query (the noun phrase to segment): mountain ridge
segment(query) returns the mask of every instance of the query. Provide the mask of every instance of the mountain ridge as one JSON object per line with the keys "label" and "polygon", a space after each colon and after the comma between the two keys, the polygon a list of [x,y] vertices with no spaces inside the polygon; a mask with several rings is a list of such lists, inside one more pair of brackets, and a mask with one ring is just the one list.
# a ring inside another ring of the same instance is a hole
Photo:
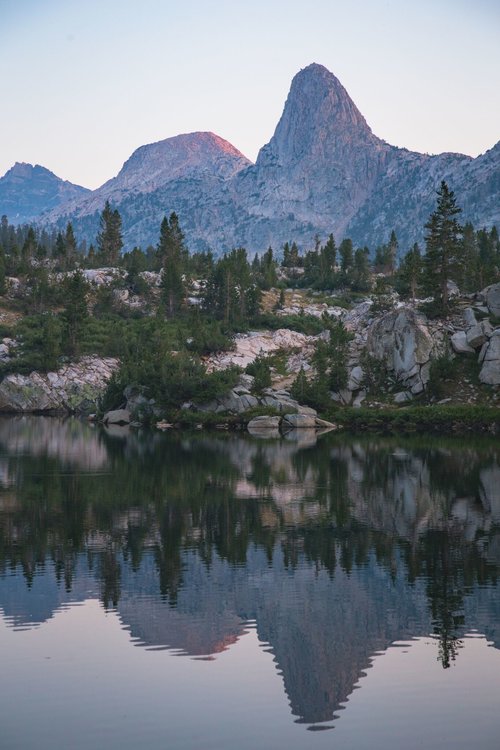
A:
{"label": "mountain ridge", "polygon": [[174,209],[178,214],[191,250],[213,249],[217,253],[242,245],[250,252],[263,252],[270,244],[277,250],[286,240],[295,240],[303,249],[314,245],[316,235],[323,239],[332,232],[338,240],[350,235],[356,244],[373,247],[385,241],[394,228],[403,249],[423,239],[423,227],[435,204],[435,192],[442,179],[446,179],[464,210],[462,218],[482,227],[500,223],[500,141],[477,158],[450,152],[435,155],[423,154],[391,145],[375,135],[339,80],[321,64],[313,63],[296,73],[273,136],[259,151],[255,165],[230,143],[211,132],[186,133],[137,148],[125,162],[118,174],[96,190],[38,214],[39,223],[63,225],[71,219],[76,231],[91,241],[96,235],[100,212],[107,199],[122,213],[125,246],[156,244],[160,220]]}

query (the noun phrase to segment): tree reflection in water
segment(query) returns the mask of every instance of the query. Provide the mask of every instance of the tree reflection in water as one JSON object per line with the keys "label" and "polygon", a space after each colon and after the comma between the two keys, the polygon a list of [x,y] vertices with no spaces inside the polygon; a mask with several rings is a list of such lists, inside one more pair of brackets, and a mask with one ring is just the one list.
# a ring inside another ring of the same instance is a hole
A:
{"label": "tree reflection in water", "polygon": [[[72,420],[36,418],[0,419],[0,608],[17,624],[43,620],[66,601],[98,594],[105,608],[116,608],[123,622],[142,644],[177,648],[194,655],[222,651],[243,634],[248,619],[256,620],[260,639],[269,643],[281,670],[293,713],[303,722],[329,721],[350,693],[374,653],[396,641],[433,632],[440,640],[439,657],[445,669],[457,657],[463,633],[475,626],[499,646],[500,605],[495,588],[500,557],[500,449],[494,441],[357,438],[329,435],[306,447],[292,441],[260,441],[241,436],[171,435],[115,429],[111,432]],[[43,607],[40,596],[28,598],[25,591],[36,585],[46,592]],[[23,593],[19,584],[20,570],[25,582]]]}

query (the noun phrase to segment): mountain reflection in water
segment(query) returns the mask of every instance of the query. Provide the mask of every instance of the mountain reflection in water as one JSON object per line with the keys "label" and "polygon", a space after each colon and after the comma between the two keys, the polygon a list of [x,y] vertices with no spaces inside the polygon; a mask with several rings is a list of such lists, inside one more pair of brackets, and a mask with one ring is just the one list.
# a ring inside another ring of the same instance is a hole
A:
{"label": "mountain reflection in water", "polygon": [[495,648],[500,648],[500,600],[496,583],[500,562],[500,445],[492,440],[474,440],[351,438],[331,434],[314,441],[268,441],[233,435],[215,436],[135,432],[120,428],[108,431],[74,420],[34,418],[0,419],[0,609],[12,628],[40,626],[66,605],[98,597],[106,608],[114,609],[136,645],[167,649],[206,658],[231,647],[254,622],[259,640],[267,644],[279,669],[295,720],[309,724],[333,720],[376,655],[393,644],[433,634],[439,643],[439,658],[444,669],[459,658],[463,636],[473,630],[483,633]]}

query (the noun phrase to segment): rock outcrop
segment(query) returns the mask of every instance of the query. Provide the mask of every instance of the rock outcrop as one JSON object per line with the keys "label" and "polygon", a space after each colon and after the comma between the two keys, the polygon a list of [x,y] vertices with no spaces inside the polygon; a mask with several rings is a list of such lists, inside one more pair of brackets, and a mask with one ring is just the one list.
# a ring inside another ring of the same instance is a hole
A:
{"label": "rock outcrop", "polygon": [[88,413],[95,410],[99,398],[102,394],[112,374],[118,367],[118,360],[113,358],[84,357],[78,362],[67,365],[54,372],[43,374],[36,372],[26,375],[12,374],[5,377],[0,384],[0,412],[15,413],[46,412],[73,412]]}
{"label": "rock outcrop", "polygon": [[[279,329],[274,331],[254,331],[247,334],[237,334],[234,339],[234,347],[231,351],[214,354],[207,358],[206,363],[208,372],[225,369],[231,366],[238,366],[243,369],[250,364],[259,356],[267,356],[282,350],[291,353],[298,349],[304,362],[308,354],[312,353],[313,348],[316,337],[307,335],[287,329]],[[301,365],[292,360],[290,367],[291,372],[298,371]]]}
{"label": "rock outcrop", "polygon": [[385,364],[388,371],[394,373],[395,378],[414,394],[422,393],[429,379],[431,359],[445,352],[445,334],[436,326],[432,329],[425,317],[408,306],[388,312],[374,321],[368,330],[367,349],[369,354]]}

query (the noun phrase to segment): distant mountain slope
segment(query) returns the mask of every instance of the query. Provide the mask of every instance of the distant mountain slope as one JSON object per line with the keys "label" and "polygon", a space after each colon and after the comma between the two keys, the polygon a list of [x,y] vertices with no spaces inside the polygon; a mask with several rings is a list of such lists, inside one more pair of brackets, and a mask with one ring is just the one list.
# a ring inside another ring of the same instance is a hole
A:
{"label": "distant mountain slope", "polygon": [[254,165],[228,142],[211,133],[190,133],[138,148],[128,159],[118,175],[93,192],[43,214],[41,222],[62,225],[71,218],[79,235],[94,239],[100,214],[106,198],[121,211],[126,246],[156,244],[162,216],[176,210],[191,250],[211,248],[217,253],[242,245],[252,252],[264,251],[270,244],[277,250],[286,240],[295,239],[303,248],[312,246],[316,235],[323,239],[332,231],[338,239],[350,235],[356,244],[373,248],[387,239],[394,228],[403,252],[415,241],[422,241],[425,222],[435,205],[435,192],[443,178],[447,180],[463,210],[462,221],[471,220],[478,227],[500,225],[500,143],[476,159],[461,154],[447,153],[433,156],[395,147],[376,137],[338,79],[321,65],[311,64],[294,76],[282,116],[269,143],[262,148]]}
{"label": "distant mountain slope", "polygon": [[70,200],[81,198],[90,192],[89,190],[61,179],[47,169],[41,166],[17,162],[0,180],[0,215],[7,215],[11,223],[20,224],[31,221],[39,216],[42,212],[56,208]]}
{"label": "distant mountain slope", "polygon": [[[100,214],[106,200],[118,207],[122,216],[126,246],[156,244],[162,217],[175,209],[181,216],[181,224],[190,241],[197,228],[209,224],[211,219],[211,203],[214,196],[223,197],[225,187],[238,172],[252,163],[232,145],[215,134],[208,132],[196,132],[170,138],[138,148],[125,163],[117,176],[81,200],[75,200],[43,217],[45,222],[55,221],[61,225],[71,217],[77,231],[92,239],[97,232]],[[203,235],[196,238],[203,244]]]}

